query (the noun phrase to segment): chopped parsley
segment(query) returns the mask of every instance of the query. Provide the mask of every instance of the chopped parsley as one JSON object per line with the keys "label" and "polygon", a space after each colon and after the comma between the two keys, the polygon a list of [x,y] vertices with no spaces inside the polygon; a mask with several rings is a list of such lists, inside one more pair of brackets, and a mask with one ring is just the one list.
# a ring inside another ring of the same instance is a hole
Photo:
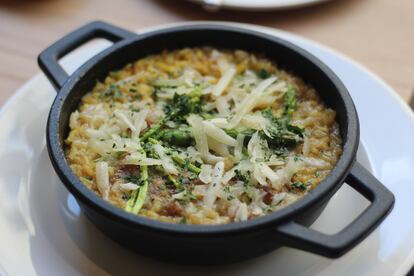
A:
{"label": "chopped parsley", "polygon": [[307,182],[309,183],[298,182],[294,182],[290,184],[290,187],[294,189],[297,189],[303,191],[307,190],[308,188],[311,184],[311,183]]}
{"label": "chopped parsley", "polygon": [[267,127],[267,133],[261,132],[261,136],[268,141],[269,146],[278,148],[283,147],[293,147],[303,142],[303,136],[304,130],[297,126],[295,126],[290,123],[290,119],[286,116],[280,117],[280,118],[275,116],[270,108],[263,110],[262,115],[272,123]]}
{"label": "chopped parsley", "polygon": [[231,194],[230,187],[229,185],[225,185],[223,189],[226,195],[226,199],[229,201],[233,200],[234,199],[236,198]]}
{"label": "chopped parsley", "polygon": [[141,180],[140,176],[132,175],[126,175],[128,176],[124,176],[123,178],[127,184],[128,182],[133,183],[139,185],[141,185]]}
{"label": "chopped parsley", "polygon": [[128,194],[123,194],[122,196],[122,200],[127,201],[129,200],[131,196]]}
{"label": "chopped parsley", "polygon": [[257,72],[257,76],[260,78],[265,79],[270,77],[272,75],[265,69],[261,69]]}
{"label": "chopped parsley", "polygon": [[183,204],[187,204],[192,201],[195,200],[197,200],[197,197],[193,194],[192,193],[194,189],[194,187],[192,184],[189,188],[184,190],[181,198],[177,199],[176,200]]}
{"label": "chopped parsley", "polygon": [[302,161],[302,159],[299,155],[295,155],[293,158],[293,159],[295,162]]}
{"label": "chopped parsley", "polygon": [[250,171],[248,171],[244,172],[244,173],[239,170],[235,170],[235,178],[238,180],[244,182],[242,183],[246,183],[250,182]]}
{"label": "chopped parsley", "polygon": [[167,116],[168,120],[176,122],[185,122],[187,116],[192,113],[200,113],[202,109],[200,98],[202,94],[195,90],[194,92],[187,94],[180,95],[175,92],[173,99],[168,102],[164,110]]}
{"label": "chopped parsley", "polygon": [[115,89],[114,95],[114,99],[118,100],[122,98],[122,92],[121,91],[117,89],[116,91]]}
{"label": "chopped parsley", "polygon": [[290,118],[296,109],[297,102],[295,94],[296,94],[295,90],[294,89],[290,84],[288,88],[288,89],[284,96],[284,115]]}

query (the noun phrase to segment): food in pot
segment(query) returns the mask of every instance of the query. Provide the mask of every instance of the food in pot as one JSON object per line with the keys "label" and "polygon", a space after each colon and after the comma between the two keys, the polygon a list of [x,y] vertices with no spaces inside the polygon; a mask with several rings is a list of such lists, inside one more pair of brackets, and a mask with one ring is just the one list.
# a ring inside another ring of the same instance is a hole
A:
{"label": "food in pot", "polygon": [[338,125],[335,120],[335,111],[324,105],[316,91],[296,76],[277,67],[275,63],[259,55],[239,50],[222,50],[206,47],[167,51],[141,59],[109,74],[103,82],[98,81],[93,89],[82,98],[80,107],[70,115],[70,131],[66,141],[66,157],[73,171],[85,185],[108,202],[131,213],[165,222],[196,224],[218,224],[243,221],[271,213],[296,201],[318,185],[332,170],[342,151]]}

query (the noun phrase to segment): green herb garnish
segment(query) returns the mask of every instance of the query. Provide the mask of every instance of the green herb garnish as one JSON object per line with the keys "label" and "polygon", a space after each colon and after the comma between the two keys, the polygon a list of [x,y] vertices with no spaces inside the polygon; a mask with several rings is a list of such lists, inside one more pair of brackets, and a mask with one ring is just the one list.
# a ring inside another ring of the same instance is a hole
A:
{"label": "green herb garnish", "polygon": [[261,69],[257,72],[257,76],[260,78],[265,79],[270,77],[272,75],[265,69]]}
{"label": "green herb garnish", "polygon": [[236,179],[243,182],[244,183],[248,183],[250,180],[250,172],[248,171],[244,172],[244,173],[239,170],[235,170],[235,179]]}
{"label": "green herb garnish", "polygon": [[284,96],[284,115],[288,117],[290,119],[293,113],[296,109],[297,100],[295,95],[296,93],[294,89],[290,84],[288,87],[288,89]]}
{"label": "green herb garnish", "polygon": [[[180,156],[177,151],[170,147],[165,145],[163,145],[166,152],[166,154],[171,155],[172,160],[182,167],[188,167],[188,170],[198,175],[201,171],[201,169],[195,165],[191,163],[188,159],[185,159]],[[148,141],[152,144],[162,144],[161,142],[153,138],[149,138]]]}
{"label": "green herb garnish", "polygon": [[[132,192],[131,196],[126,205],[125,210],[132,213],[137,214],[138,214],[144,203],[147,194],[148,186],[148,167],[144,165],[140,167],[140,188]],[[145,158],[146,152],[142,149],[142,154]]]}
{"label": "green herb garnish", "polygon": [[310,183],[306,183],[306,184],[302,182],[294,182],[290,184],[291,187],[295,189],[299,189],[299,190],[303,191],[307,190],[310,185]]}

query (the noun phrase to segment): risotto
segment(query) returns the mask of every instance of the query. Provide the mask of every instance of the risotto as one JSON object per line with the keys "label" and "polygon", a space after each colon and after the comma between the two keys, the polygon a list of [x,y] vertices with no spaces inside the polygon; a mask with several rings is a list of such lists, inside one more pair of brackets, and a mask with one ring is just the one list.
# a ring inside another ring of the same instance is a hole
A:
{"label": "risotto", "polygon": [[145,57],[117,71],[110,72],[103,82],[98,81],[92,91],[85,94],[78,109],[71,114],[69,135],[66,139],[66,157],[73,171],[87,187],[108,202],[131,213],[166,222],[196,224],[218,224],[243,221],[268,214],[286,206],[299,199],[315,187],[330,173],[341,153],[341,141],[334,111],[323,104],[317,92],[296,76],[277,67],[275,63],[259,55],[239,50],[222,50],[203,47],[179,49]]}

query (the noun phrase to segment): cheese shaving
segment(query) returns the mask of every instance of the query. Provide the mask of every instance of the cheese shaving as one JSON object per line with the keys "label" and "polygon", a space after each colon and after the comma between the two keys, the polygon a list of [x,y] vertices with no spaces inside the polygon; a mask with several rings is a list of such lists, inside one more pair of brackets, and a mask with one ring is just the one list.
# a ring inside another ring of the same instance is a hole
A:
{"label": "cheese shaving", "polygon": [[110,187],[109,180],[108,162],[99,162],[97,163],[96,164],[96,181],[98,190],[104,200],[108,200]]}
{"label": "cheese shaving", "polygon": [[260,99],[260,97],[264,90],[275,81],[276,81],[277,77],[271,77],[267,79],[262,81],[258,86],[254,88],[249,97],[246,97],[236,109],[235,112],[235,116],[232,118],[227,126],[227,128],[232,128],[238,125],[241,120],[243,116],[250,112],[255,106]]}
{"label": "cheese shaving", "polygon": [[212,208],[217,198],[218,193],[221,189],[221,180],[223,176],[224,170],[224,162],[220,161],[221,162],[217,162],[213,169],[212,173],[211,182],[207,191],[207,193],[205,197],[204,196],[204,201],[205,205],[209,208]]}
{"label": "cheese shaving", "polygon": [[208,121],[203,121],[202,123],[204,128],[204,132],[210,137],[214,139],[223,144],[231,146],[235,146],[237,145],[237,141],[226,133],[226,132],[212,123]]}
{"label": "cheese shaving", "polygon": [[221,95],[230,83],[235,75],[236,74],[236,70],[234,66],[231,66],[226,70],[224,74],[220,79],[217,84],[214,88],[212,92],[213,95],[217,97]]}
{"label": "cheese shaving", "polygon": [[156,144],[155,146],[154,144],[154,149],[158,155],[162,163],[161,164],[166,173],[176,175],[178,175],[178,171],[174,164],[174,163],[170,156],[169,156],[165,154],[165,150],[160,144]]}

